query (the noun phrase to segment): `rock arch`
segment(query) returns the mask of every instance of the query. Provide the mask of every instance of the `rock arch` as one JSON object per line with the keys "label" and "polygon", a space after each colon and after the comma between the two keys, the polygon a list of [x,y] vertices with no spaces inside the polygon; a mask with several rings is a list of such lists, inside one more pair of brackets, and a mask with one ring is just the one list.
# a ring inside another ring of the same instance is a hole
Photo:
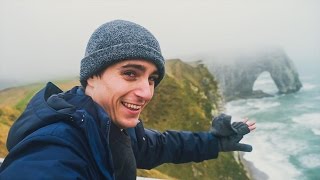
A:
{"label": "rock arch", "polygon": [[283,50],[279,49],[274,49],[267,52],[263,52],[257,53],[253,55],[246,55],[238,56],[232,59],[227,61],[223,61],[223,58],[218,61],[214,59],[209,60],[204,62],[208,67],[209,71],[214,75],[218,82],[223,95],[226,101],[228,101],[240,98],[258,98],[267,96],[271,96],[261,91],[253,91],[253,86],[260,74],[266,71],[269,72],[271,77],[275,84],[278,89],[278,93],[282,94],[286,94],[295,92],[299,90],[302,86],[299,77],[298,73],[293,63]]}

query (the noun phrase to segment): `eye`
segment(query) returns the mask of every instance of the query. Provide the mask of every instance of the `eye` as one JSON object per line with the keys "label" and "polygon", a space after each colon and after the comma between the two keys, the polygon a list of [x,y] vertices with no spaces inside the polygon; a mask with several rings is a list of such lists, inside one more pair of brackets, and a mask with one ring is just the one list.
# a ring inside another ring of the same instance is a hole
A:
{"label": "eye", "polygon": [[159,78],[159,76],[157,75],[152,75],[149,77],[149,81],[152,82],[153,85]]}
{"label": "eye", "polygon": [[131,71],[128,71],[124,72],[124,76],[125,75],[132,77],[135,76],[135,73]]}
{"label": "eye", "polygon": [[136,72],[132,71],[124,71],[123,74],[125,77],[126,78],[130,80],[132,80],[136,79],[137,75]]}

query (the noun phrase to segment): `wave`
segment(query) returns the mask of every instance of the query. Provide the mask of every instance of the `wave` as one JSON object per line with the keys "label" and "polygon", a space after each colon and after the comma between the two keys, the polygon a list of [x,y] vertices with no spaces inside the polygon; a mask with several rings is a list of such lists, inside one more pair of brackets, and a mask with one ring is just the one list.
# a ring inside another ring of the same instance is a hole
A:
{"label": "wave", "polygon": [[283,128],[283,130],[288,126],[284,123],[277,122],[273,122],[271,123],[259,123],[259,129],[264,130],[273,130],[277,129],[278,130],[282,130]]}
{"label": "wave", "polygon": [[306,102],[308,103],[304,103],[296,104],[294,105],[294,109],[304,110],[305,109],[313,109],[314,107],[314,103],[310,102]]}
{"label": "wave", "polygon": [[316,154],[309,154],[299,157],[299,162],[306,168],[315,168],[320,167],[320,155]]}
{"label": "wave", "polygon": [[[279,142],[279,140],[276,134],[272,134],[271,131],[267,136],[265,131],[261,132],[253,135],[247,139],[244,143],[248,143],[253,145],[253,151],[250,153],[245,153],[244,158],[249,161],[254,162],[254,166],[258,169],[261,170],[268,175],[270,179],[296,179],[303,174],[295,166],[291,164],[290,160],[290,153],[285,152],[286,148],[289,150],[297,149],[295,148],[302,146],[293,141],[288,142],[284,143]],[[282,145],[284,147],[278,147]],[[302,152],[302,149],[298,150]]]}
{"label": "wave", "polygon": [[292,118],[292,121],[309,129],[316,135],[320,135],[320,113],[305,113],[307,114],[303,114],[299,116],[297,116]]}
{"label": "wave", "polygon": [[280,103],[275,101],[277,99],[273,98],[263,98],[261,99],[252,99],[242,100],[232,101],[226,104],[226,109],[232,114],[244,114],[248,116],[254,114],[258,112],[265,111],[269,109],[274,108],[280,106]]}
{"label": "wave", "polygon": [[316,129],[315,128],[311,129],[312,131],[315,135],[319,135],[320,137],[320,129]]}
{"label": "wave", "polygon": [[297,93],[286,95],[279,95],[269,98],[241,100],[233,101],[226,104],[226,111],[236,117],[243,115],[249,116],[249,119],[256,118],[257,124],[257,129],[248,135],[243,139],[243,143],[247,143],[253,145],[253,152],[244,154],[244,159],[253,163],[257,169],[267,174],[270,179],[314,179],[315,176],[319,177],[317,173],[320,166],[320,155],[319,151],[320,147],[319,141],[320,131],[320,116],[319,101],[320,97],[319,92],[320,84],[307,83],[302,91]]}
{"label": "wave", "polygon": [[266,101],[268,100],[262,101],[259,100],[257,101],[248,102],[248,104],[250,107],[259,111],[260,110],[264,110],[275,107],[280,106],[280,103],[278,102]]}

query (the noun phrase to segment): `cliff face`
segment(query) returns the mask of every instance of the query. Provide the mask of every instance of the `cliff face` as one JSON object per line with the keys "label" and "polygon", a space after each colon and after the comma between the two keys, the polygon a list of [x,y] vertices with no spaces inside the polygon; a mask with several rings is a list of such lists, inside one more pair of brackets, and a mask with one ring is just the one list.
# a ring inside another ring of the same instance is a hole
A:
{"label": "cliff face", "polygon": [[[218,113],[221,105],[221,96],[218,90],[217,83],[207,68],[202,65],[193,65],[187,64],[179,60],[168,60],[166,63],[166,75],[164,79],[157,88],[153,99],[143,112],[141,118],[146,127],[163,131],[168,129],[175,130],[208,131],[211,125],[212,113]],[[155,168],[160,172],[174,178],[181,179],[248,179],[242,165],[237,163],[232,153],[220,153],[218,159],[211,160],[198,163],[188,163],[175,165],[171,164],[165,164]],[[146,171],[138,171],[139,176],[144,176]],[[150,176],[149,177],[159,178],[156,175]]]}
{"label": "cliff face", "polygon": [[228,101],[240,98],[258,98],[260,97],[271,96],[263,92],[253,92],[253,86],[255,82],[261,73],[265,72],[269,72],[280,94],[286,94],[295,92],[299,90],[302,86],[301,82],[300,82],[298,73],[293,63],[283,50],[279,49],[273,49],[266,52],[261,52],[250,55],[243,55],[232,58],[225,61],[223,59],[213,59],[205,61],[204,62],[208,67],[210,71],[216,78],[219,83],[220,88],[224,96],[226,101]]}
{"label": "cliff face", "polygon": [[222,98],[218,90],[217,83],[208,70],[201,65],[194,67],[179,60],[168,60],[166,63],[166,75],[164,79],[156,89],[153,99],[142,113],[141,117],[145,124],[159,130],[176,129],[197,131],[206,130],[210,127],[212,114],[218,114],[222,105],[221,102]]}

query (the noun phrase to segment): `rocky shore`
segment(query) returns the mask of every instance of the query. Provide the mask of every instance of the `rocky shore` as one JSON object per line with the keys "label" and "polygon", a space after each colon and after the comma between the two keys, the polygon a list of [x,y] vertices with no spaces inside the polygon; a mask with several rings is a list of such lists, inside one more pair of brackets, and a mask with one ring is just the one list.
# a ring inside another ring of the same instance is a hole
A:
{"label": "rocky shore", "polygon": [[265,180],[269,179],[268,175],[262,171],[258,169],[254,166],[253,162],[249,161],[245,159],[244,158],[244,152],[235,152],[234,155],[236,160],[243,165],[243,167],[247,173],[247,176],[252,180]]}

